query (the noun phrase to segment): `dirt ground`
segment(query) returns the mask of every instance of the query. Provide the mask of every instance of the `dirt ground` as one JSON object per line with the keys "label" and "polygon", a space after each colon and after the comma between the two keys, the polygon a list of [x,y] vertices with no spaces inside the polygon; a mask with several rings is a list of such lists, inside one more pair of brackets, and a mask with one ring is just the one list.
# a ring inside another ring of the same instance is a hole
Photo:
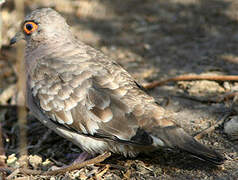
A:
{"label": "dirt ground", "polygon": [[[39,7],[53,7],[66,17],[76,36],[81,40],[97,48],[112,57],[133,75],[142,84],[148,83],[155,80],[187,74],[237,75],[238,61],[238,0],[117,0],[58,0],[26,0],[25,5],[25,13]],[[202,137],[200,141],[225,155],[227,159],[224,165],[216,167],[195,158],[185,153],[164,150],[130,159],[115,154],[99,165],[93,165],[68,173],[54,177],[40,176],[31,176],[32,179],[158,179],[238,179],[238,143],[225,134],[223,130],[223,123],[214,130]],[[232,82],[204,81],[182,81],[161,86],[149,91],[164,107],[175,114],[176,122],[193,135],[213,125],[231,110],[233,116],[237,115],[237,102],[232,99],[226,100],[220,100],[226,93],[238,91],[238,83]],[[44,127],[36,120],[29,115],[28,119],[27,134],[28,141],[27,148],[29,157],[29,168],[46,170],[54,166],[59,166],[70,163],[80,150],[71,143],[58,136]],[[19,23],[13,1],[9,0],[2,7],[3,34],[2,49],[0,60],[0,95],[10,86],[16,84],[17,78],[15,71],[16,63],[16,47],[9,47],[9,40],[16,32]],[[16,107],[10,96],[6,104],[0,104],[0,117],[5,151],[7,158],[7,165],[14,167],[18,166],[19,151],[18,144],[19,128],[17,122]],[[30,177],[19,173],[11,178]]]}

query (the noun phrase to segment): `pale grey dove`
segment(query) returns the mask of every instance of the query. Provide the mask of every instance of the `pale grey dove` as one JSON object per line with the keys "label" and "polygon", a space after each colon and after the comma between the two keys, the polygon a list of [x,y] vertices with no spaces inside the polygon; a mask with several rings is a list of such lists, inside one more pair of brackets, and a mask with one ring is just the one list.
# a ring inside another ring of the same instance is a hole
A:
{"label": "pale grey dove", "polygon": [[25,60],[27,80],[27,103],[29,108],[37,119],[60,135],[71,141],[85,151],[92,154],[102,153],[108,151],[134,157],[140,152],[144,152],[153,151],[159,148],[178,148],[188,152],[198,157],[216,164],[222,164],[224,160],[223,156],[201,144],[185,132],[182,128],[177,125],[166,115],[165,110],[156,103],[154,98],[145,93],[140,85],[119,65],[101,52],[87,45],[75,38],[65,20],[62,16],[55,11],[49,8],[45,8],[35,10],[26,16],[22,26],[22,30],[11,40],[11,44],[22,38],[26,40],[26,53]]}

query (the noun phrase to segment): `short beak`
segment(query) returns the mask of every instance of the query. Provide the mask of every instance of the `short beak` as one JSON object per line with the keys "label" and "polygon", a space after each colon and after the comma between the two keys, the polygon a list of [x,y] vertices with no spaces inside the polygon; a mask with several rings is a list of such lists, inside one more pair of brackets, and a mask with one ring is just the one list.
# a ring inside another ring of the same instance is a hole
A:
{"label": "short beak", "polygon": [[19,41],[19,40],[24,39],[24,36],[22,32],[20,32],[16,33],[16,34],[10,41],[10,45],[12,45]]}

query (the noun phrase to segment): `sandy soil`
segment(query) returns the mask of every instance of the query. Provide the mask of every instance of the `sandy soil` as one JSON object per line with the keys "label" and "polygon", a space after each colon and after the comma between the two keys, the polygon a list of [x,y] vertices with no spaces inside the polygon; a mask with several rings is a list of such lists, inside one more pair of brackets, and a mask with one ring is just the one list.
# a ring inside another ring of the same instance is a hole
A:
{"label": "sandy soil", "polygon": [[[143,0],[117,0],[110,1],[102,0],[83,0],[79,1],[67,0],[58,1],[34,0],[25,2],[26,13],[35,8],[49,6],[54,8],[60,12],[66,17],[68,22],[79,39],[99,49],[115,59],[141,83],[146,83],[159,79],[185,74],[237,75],[238,51],[237,45],[238,41],[238,2],[234,0]],[[86,179],[95,179],[99,178],[110,179],[236,179],[238,175],[238,160],[237,156],[238,148],[237,142],[231,140],[223,131],[223,125],[219,125],[215,130],[203,137],[200,141],[224,154],[228,159],[222,167],[214,167],[185,153],[166,151],[158,151],[152,154],[140,156],[134,159],[129,159],[114,155],[104,162],[101,166],[95,165],[83,168],[79,170],[52,178],[71,179],[77,178]],[[230,110],[234,110],[233,115],[237,114],[237,102],[231,100],[223,101],[218,101],[225,93],[237,91],[238,83],[232,82],[198,81],[182,82],[166,84],[148,92],[155,97],[170,111],[176,113],[176,122],[191,134],[195,135],[204,129],[213,125]],[[28,140],[28,149],[29,155],[36,155],[30,162],[30,167],[45,170],[55,165],[68,164],[80,149],[46,129],[33,118],[29,116],[27,136]],[[8,1],[2,8],[3,28],[3,46],[0,58],[0,94],[8,87],[16,83],[17,79],[14,70],[16,66],[15,47],[8,47],[9,40],[17,30],[18,22],[16,12],[12,1]],[[11,166],[17,165],[19,155],[18,142],[19,129],[17,124],[16,107],[10,107],[5,105],[0,105],[0,118],[2,122],[5,152],[8,159],[14,158],[9,156],[15,153],[16,157]],[[32,176],[33,179],[51,179],[44,176]],[[111,165],[110,169],[100,174],[105,169],[107,164]],[[28,177],[22,174],[18,174],[14,177]],[[42,162],[33,163],[42,157]],[[15,102],[10,99],[8,103]]]}

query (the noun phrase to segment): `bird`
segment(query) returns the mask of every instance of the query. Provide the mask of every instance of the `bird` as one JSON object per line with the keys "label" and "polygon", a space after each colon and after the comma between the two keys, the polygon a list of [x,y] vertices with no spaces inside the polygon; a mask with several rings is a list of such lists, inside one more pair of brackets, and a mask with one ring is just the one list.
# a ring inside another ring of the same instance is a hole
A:
{"label": "bird", "polygon": [[211,163],[217,165],[223,164],[225,160],[224,156],[216,151],[202,144],[196,140],[183,129],[180,125],[176,124],[173,118],[167,112],[164,108],[159,105],[129,73],[114,60],[106,55],[76,38],[63,16],[55,10],[48,8],[41,8],[34,10],[27,15],[21,25],[21,30],[11,39],[10,44],[13,44],[22,39],[26,40],[25,51],[26,87],[26,99],[27,105],[32,114],[43,124],[82,149],[92,155],[101,154],[107,151],[129,157],[134,157],[141,153],[148,153],[160,149],[178,149],[189,153],[203,160]]}

